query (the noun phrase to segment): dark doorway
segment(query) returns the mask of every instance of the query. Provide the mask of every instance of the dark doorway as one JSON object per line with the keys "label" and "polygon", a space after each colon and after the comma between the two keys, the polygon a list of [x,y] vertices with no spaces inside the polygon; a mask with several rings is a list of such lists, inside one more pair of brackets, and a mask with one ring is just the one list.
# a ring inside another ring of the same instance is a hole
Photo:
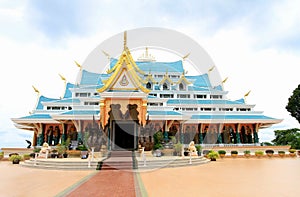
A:
{"label": "dark doorway", "polygon": [[137,133],[138,125],[133,121],[113,121],[112,127],[113,129],[113,138],[112,136],[113,142],[113,150],[137,150]]}

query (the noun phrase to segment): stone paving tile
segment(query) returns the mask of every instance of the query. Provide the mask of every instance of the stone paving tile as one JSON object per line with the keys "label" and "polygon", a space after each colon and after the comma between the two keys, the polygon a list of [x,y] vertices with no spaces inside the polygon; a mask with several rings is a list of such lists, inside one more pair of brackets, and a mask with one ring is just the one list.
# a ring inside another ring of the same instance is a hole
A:
{"label": "stone paving tile", "polygon": [[134,173],[132,172],[117,170],[109,170],[107,171],[100,171],[88,180],[76,188],[66,195],[68,197],[89,196],[98,197],[106,196],[114,197],[112,196],[120,197],[124,196],[129,197],[136,197],[136,188],[134,180]]}

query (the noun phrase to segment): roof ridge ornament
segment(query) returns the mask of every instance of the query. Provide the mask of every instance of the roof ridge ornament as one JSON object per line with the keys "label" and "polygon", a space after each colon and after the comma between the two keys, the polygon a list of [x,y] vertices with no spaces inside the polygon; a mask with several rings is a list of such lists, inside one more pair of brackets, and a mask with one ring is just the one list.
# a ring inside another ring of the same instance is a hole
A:
{"label": "roof ridge ornament", "polygon": [[143,54],[139,56],[141,57],[138,57],[137,61],[142,62],[156,62],[156,61],[155,57],[151,54],[149,53],[148,48],[147,46],[145,49],[145,53],[141,53]]}
{"label": "roof ridge ornament", "polygon": [[124,50],[126,50],[127,46],[127,31],[124,31]]}
{"label": "roof ridge ornament", "polygon": [[80,70],[82,70],[82,66],[75,60],[74,61],[78,68],[79,66]]}

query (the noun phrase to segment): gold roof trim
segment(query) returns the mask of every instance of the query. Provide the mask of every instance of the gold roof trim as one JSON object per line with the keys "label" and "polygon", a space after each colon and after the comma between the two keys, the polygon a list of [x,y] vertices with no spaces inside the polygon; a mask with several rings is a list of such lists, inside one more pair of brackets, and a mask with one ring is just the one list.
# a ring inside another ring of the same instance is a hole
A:
{"label": "gold roof trim", "polygon": [[174,82],[170,79],[168,75],[166,75],[168,74],[164,75],[164,77],[160,83],[161,84],[162,84],[166,81],[167,81],[172,85]]}
{"label": "gold roof trim", "polygon": [[184,82],[187,84],[191,84],[192,83],[188,81],[183,74],[182,74],[180,78],[177,82],[177,84],[181,84],[179,83]]}
{"label": "gold roof trim", "polygon": [[126,48],[122,53],[119,59],[113,69],[111,69],[111,74],[113,71],[113,73],[109,79],[106,82],[104,86],[96,90],[99,92],[103,92],[111,87],[114,83],[120,76],[121,74],[120,69],[125,66],[123,66],[124,62],[125,62],[126,73],[127,71],[131,76],[136,86],[142,91],[146,93],[147,93],[151,92],[141,84],[142,80],[141,79],[136,72],[136,70],[134,67],[135,64],[127,47]]}

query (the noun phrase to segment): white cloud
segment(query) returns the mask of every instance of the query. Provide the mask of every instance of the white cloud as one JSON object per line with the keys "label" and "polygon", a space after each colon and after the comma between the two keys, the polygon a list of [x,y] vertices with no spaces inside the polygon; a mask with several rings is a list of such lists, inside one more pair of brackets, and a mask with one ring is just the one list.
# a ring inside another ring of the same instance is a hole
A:
{"label": "white cloud", "polygon": [[[286,46],[290,46],[289,40],[297,38],[300,32],[299,25],[300,18],[299,5],[296,1],[285,1],[258,5],[254,2],[249,4],[227,5],[217,3],[191,2],[179,1],[177,7],[171,7],[174,1],[166,2],[162,4],[158,1],[134,1],[124,9],[124,5],[113,1],[106,1],[96,4],[93,8],[86,4],[84,9],[77,13],[85,20],[74,19],[72,24],[66,23],[73,18],[68,15],[64,22],[58,23],[63,18],[51,18],[55,13],[55,7],[47,12],[49,19],[53,19],[58,27],[64,24],[68,26],[67,33],[62,33],[54,28],[48,32],[36,25],[36,21],[31,20],[26,6],[30,6],[32,2],[0,7],[0,44],[1,63],[5,71],[0,73],[0,81],[2,94],[0,106],[0,131],[10,130],[10,134],[0,134],[13,140],[16,133],[16,140],[19,139],[18,130],[14,128],[10,118],[24,116],[33,109],[36,101],[36,96],[31,86],[36,86],[43,95],[50,97],[60,97],[63,92],[63,84],[57,73],[63,74],[71,83],[75,81],[78,70],[73,61],[83,62],[89,53],[106,38],[128,29],[146,26],[160,26],[177,30],[193,38],[209,53],[223,78],[230,77],[225,84],[225,89],[229,91],[229,98],[234,99],[242,98],[247,91],[252,90],[251,94],[247,97],[247,103],[256,104],[256,109],[265,111],[265,115],[285,119],[278,127],[282,128],[299,127],[298,122],[289,115],[285,108],[288,98],[299,83],[297,68],[300,63],[299,52],[300,42],[295,42],[293,47],[294,51],[287,50]],[[86,22],[84,32],[78,30],[78,23]],[[230,12],[240,5],[241,10],[237,12]],[[62,39],[56,41],[54,34],[58,34]],[[266,140],[273,135],[262,134]],[[50,25],[49,21],[42,21],[44,26]],[[251,7],[252,11],[246,10],[247,6]],[[72,6],[73,11],[79,8]],[[266,13],[261,12],[267,7]],[[8,0],[5,4],[12,4]]]}

